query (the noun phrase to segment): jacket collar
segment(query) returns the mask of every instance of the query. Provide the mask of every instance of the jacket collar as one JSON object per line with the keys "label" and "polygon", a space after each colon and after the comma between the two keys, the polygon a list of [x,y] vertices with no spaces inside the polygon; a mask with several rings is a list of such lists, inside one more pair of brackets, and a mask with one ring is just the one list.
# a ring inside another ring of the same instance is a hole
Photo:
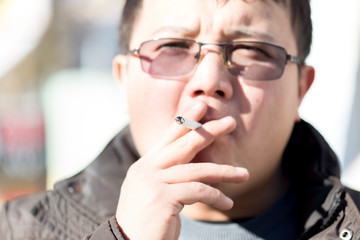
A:
{"label": "jacket collar", "polygon": [[129,127],[127,125],[119,134],[114,137],[96,159],[86,168],[75,176],[57,183],[53,189],[65,198],[75,206],[84,207],[89,211],[95,210],[97,211],[91,213],[101,219],[103,219],[114,215],[115,213],[120,190],[123,181],[126,175],[128,169],[139,157],[131,136]]}
{"label": "jacket collar", "polygon": [[329,175],[336,178],[340,178],[340,169],[337,157],[328,144],[318,131],[308,123],[303,120],[295,124],[292,134],[283,155],[283,169],[285,173],[295,184],[300,185],[306,188],[315,184],[318,185],[323,185],[325,180],[329,179]]}
{"label": "jacket collar", "polygon": [[295,124],[292,135],[284,152],[282,164],[283,170],[293,184],[296,197],[295,209],[298,222],[298,234],[306,232],[308,234],[303,235],[304,239],[318,231],[322,228],[331,223],[332,219],[339,211],[343,210],[345,199],[343,188],[340,182],[340,166],[336,155],[318,131],[305,121],[301,121]]}

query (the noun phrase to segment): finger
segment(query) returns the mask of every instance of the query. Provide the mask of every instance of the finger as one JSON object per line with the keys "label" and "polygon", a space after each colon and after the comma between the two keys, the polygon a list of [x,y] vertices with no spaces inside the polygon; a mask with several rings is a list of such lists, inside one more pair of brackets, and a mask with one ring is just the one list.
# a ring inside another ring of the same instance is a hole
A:
{"label": "finger", "polygon": [[223,193],[219,190],[203,183],[197,182],[191,182],[187,183],[172,184],[170,185],[168,190],[169,196],[173,196],[176,202],[175,204],[180,203],[184,205],[190,205],[199,202],[210,205],[220,210],[230,210],[233,206],[233,201]]}
{"label": "finger", "polygon": [[223,165],[212,163],[191,163],[187,164],[183,164],[174,166],[163,170],[163,181],[171,184],[175,183],[188,182],[201,182],[209,184],[214,183],[222,182],[239,183],[246,181],[249,177],[248,169],[227,165]]}
{"label": "finger", "polygon": [[[170,144],[191,130],[185,127],[180,127],[174,120],[170,128],[167,132],[157,143],[152,149],[151,152],[155,152],[161,149]],[[182,113],[186,118],[196,121],[200,120],[203,117],[207,110],[207,106],[204,102],[200,101],[197,103],[192,107]],[[175,115],[174,118],[176,117]]]}
{"label": "finger", "polygon": [[202,127],[195,131],[191,131],[182,137],[178,139],[164,148],[156,163],[159,167],[163,168],[167,168],[175,165],[189,163],[195,156],[199,152],[211,144],[217,138],[230,133],[235,129],[236,125],[235,119],[229,116],[221,119],[217,120],[210,121],[202,125]]}

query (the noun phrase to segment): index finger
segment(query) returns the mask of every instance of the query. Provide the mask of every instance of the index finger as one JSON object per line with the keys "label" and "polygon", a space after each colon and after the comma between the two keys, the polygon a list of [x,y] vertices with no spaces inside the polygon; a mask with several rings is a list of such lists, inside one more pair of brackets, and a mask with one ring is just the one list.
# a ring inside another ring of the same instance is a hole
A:
{"label": "index finger", "polygon": [[[182,136],[190,131],[190,129],[183,127],[179,127],[179,126],[174,120],[166,134],[162,137],[150,151],[151,152],[155,152],[165,147],[173,142]],[[207,110],[207,106],[204,102],[200,101],[192,107],[184,112],[182,116],[183,116],[189,119],[193,119],[195,121],[199,120],[203,117]],[[175,115],[174,118],[176,117]]]}
{"label": "index finger", "polygon": [[236,126],[236,120],[232,117],[228,116],[218,120],[213,120],[202,125],[203,126],[195,131],[190,131],[167,146],[163,148],[158,158],[156,163],[159,167],[163,168],[167,168],[176,165],[189,163],[194,158],[196,154],[202,150],[207,147],[219,137],[228,134],[234,130]]}

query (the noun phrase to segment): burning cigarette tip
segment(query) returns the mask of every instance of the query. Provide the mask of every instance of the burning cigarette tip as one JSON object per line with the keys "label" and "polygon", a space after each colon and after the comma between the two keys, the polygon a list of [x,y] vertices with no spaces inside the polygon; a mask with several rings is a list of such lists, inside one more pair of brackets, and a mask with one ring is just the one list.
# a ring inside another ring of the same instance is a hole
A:
{"label": "burning cigarette tip", "polygon": [[177,124],[184,126],[191,129],[195,129],[199,128],[202,124],[196,121],[195,121],[188,119],[185,118],[180,115],[179,115],[174,118],[176,119],[174,119]]}

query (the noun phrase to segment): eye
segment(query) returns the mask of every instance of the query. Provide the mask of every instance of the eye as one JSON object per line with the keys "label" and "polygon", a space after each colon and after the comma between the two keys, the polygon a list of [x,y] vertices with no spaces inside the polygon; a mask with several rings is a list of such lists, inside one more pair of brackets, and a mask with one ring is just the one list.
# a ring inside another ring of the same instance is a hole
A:
{"label": "eye", "polygon": [[157,50],[174,49],[190,49],[191,47],[189,42],[183,41],[174,41],[172,42],[164,42],[160,43],[160,44],[157,48]]}
{"label": "eye", "polygon": [[235,46],[233,50],[233,53],[243,55],[241,56],[245,56],[252,57],[257,59],[266,58],[271,58],[271,54],[269,54],[269,52],[261,46],[250,45],[246,45],[240,44],[242,45]]}

